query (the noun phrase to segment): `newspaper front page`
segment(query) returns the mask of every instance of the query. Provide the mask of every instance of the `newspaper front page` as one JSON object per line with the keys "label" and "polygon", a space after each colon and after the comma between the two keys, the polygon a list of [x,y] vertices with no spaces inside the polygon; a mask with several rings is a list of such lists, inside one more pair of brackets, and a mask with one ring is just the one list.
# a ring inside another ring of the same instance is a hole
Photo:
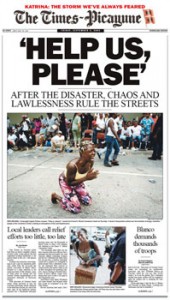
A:
{"label": "newspaper front page", "polygon": [[2,261],[2,297],[30,296],[59,297],[63,296],[80,297],[107,296],[168,297],[168,165],[167,155],[168,103],[168,36],[166,8],[166,1],[116,1],[41,1],[9,1],[3,2],[1,42],[2,82],[2,120],[3,124],[2,149],[3,154],[2,241],[3,252]]}

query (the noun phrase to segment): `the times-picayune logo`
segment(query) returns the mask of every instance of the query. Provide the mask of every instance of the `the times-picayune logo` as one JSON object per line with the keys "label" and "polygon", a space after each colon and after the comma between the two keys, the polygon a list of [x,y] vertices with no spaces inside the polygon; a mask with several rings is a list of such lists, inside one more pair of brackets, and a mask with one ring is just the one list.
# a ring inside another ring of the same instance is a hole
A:
{"label": "the times-picayune logo", "polygon": [[[95,24],[109,24],[115,28],[120,27],[125,24],[140,24],[142,21],[142,15],[140,14],[134,15],[136,14],[104,14],[100,11],[92,10],[88,10],[84,16],[76,14],[70,15],[72,14],[57,14],[53,11],[49,10],[44,10],[40,11],[40,15],[31,15],[28,11],[22,10],[15,10],[14,13],[15,17],[15,21],[19,24],[37,24],[41,20],[45,25],[52,24],[77,24],[81,21],[85,21],[85,24],[88,28],[93,26]],[[144,9],[143,11],[145,24],[155,24],[155,20],[153,10],[149,9]]]}

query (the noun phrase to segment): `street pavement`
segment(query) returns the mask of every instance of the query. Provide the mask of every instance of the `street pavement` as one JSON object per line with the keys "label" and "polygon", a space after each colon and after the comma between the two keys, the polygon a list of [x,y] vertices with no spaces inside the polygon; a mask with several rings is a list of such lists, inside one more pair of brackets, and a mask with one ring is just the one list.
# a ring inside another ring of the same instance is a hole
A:
{"label": "street pavement", "polygon": [[103,165],[103,156],[101,160],[96,155],[94,166],[100,173],[97,179],[86,182],[87,188],[92,197],[93,201],[91,206],[82,206],[82,212],[76,215],[62,209],[59,203],[56,205],[51,203],[50,198],[52,191],[61,194],[58,179],[59,175],[64,169],[68,161],[80,155],[76,149],[71,153],[51,153],[48,148],[38,148],[24,151],[15,151],[8,155],[8,161],[7,206],[8,204],[7,212],[8,218],[45,219],[69,219],[73,220],[84,219],[108,219],[112,220],[123,219],[161,219],[163,206],[163,164],[162,160],[153,161],[147,159],[153,152],[144,150],[138,151],[126,150],[121,152],[118,158],[120,165],[109,168]]}

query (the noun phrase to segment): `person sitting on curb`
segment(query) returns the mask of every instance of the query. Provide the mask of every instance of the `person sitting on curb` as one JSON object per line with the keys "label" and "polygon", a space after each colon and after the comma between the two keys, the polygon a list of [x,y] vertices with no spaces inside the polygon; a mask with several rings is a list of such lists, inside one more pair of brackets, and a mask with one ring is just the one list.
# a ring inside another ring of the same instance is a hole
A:
{"label": "person sitting on curb", "polygon": [[65,145],[65,138],[61,131],[58,131],[58,132],[55,136],[51,138],[51,151],[54,152],[58,151],[59,152],[63,152]]}
{"label": "person sitting on curb", "polygon": [[47,135],[47,130],[46,125],[42,123],[40,130],[38,134],[37,133],[35,137],[36,145],[35,143],[35,148],[38,147],[39,144],[41,148],[42,147],[46,139]]}
{"label": "person sitting on curb", "polygon": [[132,135],[131,140],[132,141],[131,144],[131,149],[134,150],[138,149],[139,148],[135,148],[135,143],[137,143],[139,145],[141,141],[141,137],[142,139],[141,134],[142,128],[138,123],[135,119],[134,124],[131,128]]}

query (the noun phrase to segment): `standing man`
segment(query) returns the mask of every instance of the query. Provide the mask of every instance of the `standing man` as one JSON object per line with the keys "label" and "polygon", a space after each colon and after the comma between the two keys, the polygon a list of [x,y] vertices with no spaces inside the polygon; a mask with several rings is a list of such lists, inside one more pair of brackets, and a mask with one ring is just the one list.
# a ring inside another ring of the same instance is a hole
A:
{"label": "standing man", "polygon": [[126,278],[125,274],[126,268],[125,264],[126,262],[126,238],[125,227],[113,227],[113,230],[116,234],[117,232],[117,237],[115,238],[114,243],[111,250],[109,260],[109,266],[108,266],[111,271],[110,276],[110,281],[106,283],[109,284],[125,284],[125,280]]}
{"label": "standing man", "polygon": [[[117,159],[118,154],[120,150],[118,141],[119,142],[121,142],[121,141],[118,135],[115,127],[116,127],[115,121],[114,119],[116,115],[117,114],[111,113],[109,114],[109,118],[107,121],[106,125],[107,129],[106,138],[106,146],[107,148],[104,161],[104,166],[109,167],[110,167],[113,165],[119,165],[116,159]],[[109,161],[109,157],[113,149],[113,147],[115,151],[114,152],[113,159],[110,165]]]}
{"label": "standing man", "polygon": [[150,113],[146,113],[145,117],[141,120],[140,124],[142,127],[142,132],[141,130],[142,138],[145,138],[145,141],[146,147],[149,140],[150,142],[151,131],[152,133],[152,127],[154,123],[153,119],[151,117]]}
{"label": "standing man", "polygon": [[88,127],[88,118],[86,113],[82,113],[81,116],[81,135],[82,137],[84,132]]}
{"label": "standing man", "polygon": [[47,129],[47,133],[51,135],[51,137],[53,133],[57,130],[58,130],[59,126],[59,123],[56,117],[52,115],[54,114],[51,113],[47,113],[46,123]]}
{"label": "standing man", "polygon": [[96,146],[98,141],[97,137],[97,134],[100,133],[104,133],[105,131],[105,120],[104,115],[103,113],[99,113],[97,116],[96,121],[96,125],[93,130],[93,142]]}
{"label": "standing man", "polygon": [[152,134],[153,152],[151,157],[148,157],[148,159],[153,160],[160,160],[161,158],[163,146],[163,116],[161,113],[156,123]]}
{"label": "standing man", "polygon": [[27,115],[22,115],[22,120],[20,124],[21,128],[21,129],[26,137],[27,138],[27,142],[29,138],[29,129],[30,123],[28,118]]}

